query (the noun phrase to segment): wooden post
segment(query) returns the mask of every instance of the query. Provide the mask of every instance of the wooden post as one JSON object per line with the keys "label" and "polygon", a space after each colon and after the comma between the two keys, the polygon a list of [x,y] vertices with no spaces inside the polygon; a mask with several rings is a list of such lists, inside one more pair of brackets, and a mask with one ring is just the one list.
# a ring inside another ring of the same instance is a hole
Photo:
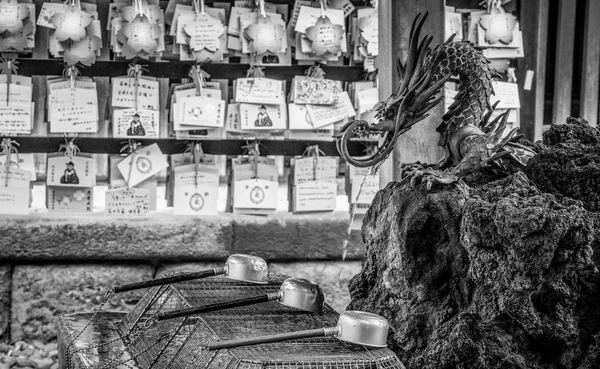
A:
{"label": "wooden post", "polygon": [[519,90],[522,108],[520,112],[520,130],[528,140],[541,140],[544,122],[544,101],[546,73],[546,60],[547,56],[549,0],[528,0],[521,2],[519,18],[524,37],[523,41],[525,57],[519,60],[517,69]]}
{"label": "wooden post", "polygon": [[[379,100],[381,101],[386,99],[398,85],[397,75],[395,69],[395,65],[396,55],[394,51],[396,48],[392,47],[394,38],[392,36],[391,32],[385,30],[392,30],[395,23],[393,18],[392,9],[394,5],[394,1],[378,1],[379,31],[379,44],[380,42],[379,54],[376,59],[378,74]],[[384,188],[389,183],[395,180],[394,173],[393,154],[382,164],[379,171],[380,183],[380,188]]]}
{"label": "wooden post", "polygon": [[580,117],[586,119],[593,126],[598,126],[598,121],[600,73],[600,34],[596,28],[600,21],[600,1],[596,0],[586,0],[584,35],[582,76],[581,99]]}
{"label": "wooden post", "polygon": [[565,123],[571,112],[573,69],[573,61],[575,38],[575,25],[574,21],[576,16],[576,2],[571,0],[559,0],[559,15],[557,33],[557,45],[555,59],[554,99],[553,108],[552,123],[560,124]]}
{"label": "wooden post", "polygon": [[[430,12],[421,34],[434,36],[432,46],[441,44],[444,40],[445,8],[444,0],[421,0],[419,1],[379,1],[380,53],[378,57],[379,67],[379,76],[380,100],[386,99],[399,84],[399,78],[395,69],[396,61],[398,56],[405,60],[408,50],[408,37],[413,21],[419,13]],[[382,188],[390,181],[399,179],[401,164],[417,161],[435,163],[441,158],[442,150],[437,144],[439,135],[434,131],[441,121],[443,113],[443,104],[439,104],[429,112],[430,117],[416,125],[409,131],[399,138],[391,160],[382,166],[380,172],[380,181]]]}

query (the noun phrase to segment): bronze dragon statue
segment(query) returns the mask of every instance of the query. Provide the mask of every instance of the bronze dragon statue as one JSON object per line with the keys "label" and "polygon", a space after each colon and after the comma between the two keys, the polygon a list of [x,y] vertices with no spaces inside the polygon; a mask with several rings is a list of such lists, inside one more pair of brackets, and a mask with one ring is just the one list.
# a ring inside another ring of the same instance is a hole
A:
{"label": "bronze dragon statue", "polygon": [[[447,184],[457,182],[469,174],[488,167],[501,173],[508,173],[525,166],[535,152],[527,145],[523,144],[516,128],[505,134],[508,112],[490,120],[497,103],[492,106],[489,97],[494,94],[492,79],[496,73],[479,49],[467,41],[455,42],[451,36],[443,45],[433,48],[429,47],[433,37],[427,36],[420,40],[420,33],[427,16],[420,14],[413,23],[409,37],[408,58],[403,64],[399,59],[397,66],[400,82],[399,86],[393,94],[375,107],[377,123],[372,125],[363,120],[351,121],[344,126],[337,137],[338,150],[349,164],[359,167],[373,167],[384,161],[393,150],[398,137],[428,116],[427,112],[443,100],[442,90],[445,83],[454,76],[458,76],[459,90],[454,102],[448,109],[436,131],[440,134],[438,144],[443,147],[445,156],[441,161],[433,165],[416,163],[402,165],[402,178],[410,178],[413,185],[425,181],[429,190],[433,183]],[[373,155],[358,158],[349,155],[348,144],[354,138],[365,138],[372,135],[383,135]]]}

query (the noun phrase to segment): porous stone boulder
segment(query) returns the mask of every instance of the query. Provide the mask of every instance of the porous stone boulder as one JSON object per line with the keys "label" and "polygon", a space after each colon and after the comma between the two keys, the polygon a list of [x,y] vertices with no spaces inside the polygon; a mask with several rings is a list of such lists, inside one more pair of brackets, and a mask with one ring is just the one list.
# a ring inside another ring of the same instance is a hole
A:
{"label": "porous stone boulder", "polygon": [[[93,311],[99,308],[106,291],[112,286],[152,279],[155,269],[149,265],[129,266],[114,264],[57,265],[18,265],[14,267],[11,310],[11,340],[38,340],[45,343],[56,339],[57,335],[56,318],[65,314],[84,311]],[[130,311],[147,290],[138,290],[113,295],[104,306],[104,310],[121,311]]]}
{"label": "porous stone boulder", "polygon": [[566,124],[554,124],[543,136],[544,147],[528,164],[524,171],[540,190],[562,197],[566,196],[582,201],[583,207],[591,211],[600,211],[600,130],[591,126],[584,119],[569,118]]}
{"label": "porous stone boulder", "polygon": [[369,311],[385,316],[391,323],[389,344],[408,368],[503,368],[543,369],[574,368],[600,368],[600,214],[585,209],[579,201],[542,192],[520,171],[506,178],[478,186],[453,185],[426,190],[424,186],[413,188],[407,183],[392,183],[377,194],[363,224],[362,235],[367,247],[367,255],[363,270],[349,284],[352,301],[348,308]]}

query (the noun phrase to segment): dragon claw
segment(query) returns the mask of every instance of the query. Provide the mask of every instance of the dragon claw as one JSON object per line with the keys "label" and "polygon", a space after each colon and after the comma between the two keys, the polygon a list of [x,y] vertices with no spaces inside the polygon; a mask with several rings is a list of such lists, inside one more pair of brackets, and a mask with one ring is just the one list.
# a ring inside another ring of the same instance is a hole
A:
{"label": "dragon claw", "polygon": [[447,185],[459,182],[461,180],[454,171],[443,171],[432,168],[434,166],[432,165],[417,163],[403,165],[403,178],[406,179],[410,178],[410,183],[412,187],[416,187],[420,184],[425,184],[428,191],[431,190],[434,184]]}

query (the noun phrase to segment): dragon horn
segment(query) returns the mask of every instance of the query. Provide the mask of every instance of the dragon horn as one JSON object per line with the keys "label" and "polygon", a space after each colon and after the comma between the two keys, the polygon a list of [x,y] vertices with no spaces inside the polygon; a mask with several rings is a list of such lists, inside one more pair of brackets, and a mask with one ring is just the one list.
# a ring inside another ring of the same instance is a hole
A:
{"label": "dragon horn", "polygon": [[422,115],[434,107],[441,102],[444,98],[444,96],[440,96],[429,103],[419,110],[414,114],[418,116]]}
{"label": "dragon horn", "polygon": [[398,58],[397,60],[396,67],[399,78],[401,81],[404,77],[405,73],[405,68],[400,59]]}
{"label": "dragon horn", "polygon": [[500,119],[502,119],[503,115],[501,115],[503,114],[499,115],[495,118],[494,119],[491,123],[488,124],[488,126],[492,127],[497,124]]}
{"label": "dragon horn", "polygon": [[488,111],[487,111],[482,120],[482,128],[484,128],[488,127],[488,122],[496,108],[499,103],[499,101],[498,101],[494,103]]}
{"label": "dragon horn", "polygon": [[414,105],[418,106],[422,104],[428,100],[442,88],[446,82],[451,76],[447,75],[435,84],[423,92],[422,93],[419,98],[414,103]]}
{"label": "dragon horn", "polygon": [[[489,158],[488,158],[487,162],[489,163],[493,163],[495,160],[499,158],[507,155],[511,153],[511,151],[507,150],[506,150],[496,153]],[[489,165],[488,163],[487,165]]]}
{"label": "dragon horn", "polygon": [[[409,83],[409,88],[414,87],[421,75],[422,70],[424,67],[424,60],[427,54],[426,51],[429,47],[429,45],[433,39],[433,36],[426,36],[421,43],[417,51],[418,58],[416,64],[416,68],[413,72],[413,75]],[[432,70],[429,74],[433,74]]]}
{"label": "dragon horn", "polygon": [[[436,75],[435,71],[437,71],[438,67],[441,62],[441,58],[438,57],[434,62],[430,64],[428,69],[428,73],[425,73],[422,79],[418,84],[421,88],[417,90],[417,95],[421,95],[423,93],[424,89],[428,87],[433,79]],[[451,75],[448,79],[448,80],[452,78],[452,76]]]}
{"label": "dragon horn", "polygon": [[429,114],[424,114],[419,116],[415,118],[414,118],[407,123],[408,128],[409,127],[412,126],[421,121],[429,117]]}
{"label": "dragon horn", "polygon": [[499,124],[495,126],[493,130],[491,135],[493,140],[493,142],[495,142],[499,141],[506,127],[508,122],[508,118],[510,111],[511,110],[507,110],[506,112],[501,115],[501,120]]}
{"label": "dragon horn", "polygon": [[497,151],[499,150],[509,143],[510,141],[517,132],[518,130],[518,128],[513,128],[505,137],[500,143],[495,146],[494,150]]}
{"label": "dragon horn", "polygon": [[446,45],[447,43],[451,43],[455,40],[454,39],[457,35],[457,33],[453,33],[453,34],[449,36],[447,40],[445,41]]}
{"label": "dragon horn", "polygon": [[518,134],[516,135],[515,135],[511,141],[513,142],[517,142],[524,137],[524,134]]}
{"label": "dragon horn", "polygon": [[[422,28],[428,13],[424,15],[419,14],[413,23],[410,34],[409,39],[409,44],[407,60],[405,64],[405,75],[412,75],[415,69],[417,61],[419,57],[418,51],[420,32]],[[410,80],[405,78],[402,82],[399,91],[403,91],[408,88]]]}
{"label": "dragon horn", "polygon": [[428,16],[429,12],[428,11],[424,13],[419,13],[415,19],[414,19],[412,24],[411,27],[409,35],[409,39],[413,39],[412,38],[419,23],[424,23],[424,22]]}

